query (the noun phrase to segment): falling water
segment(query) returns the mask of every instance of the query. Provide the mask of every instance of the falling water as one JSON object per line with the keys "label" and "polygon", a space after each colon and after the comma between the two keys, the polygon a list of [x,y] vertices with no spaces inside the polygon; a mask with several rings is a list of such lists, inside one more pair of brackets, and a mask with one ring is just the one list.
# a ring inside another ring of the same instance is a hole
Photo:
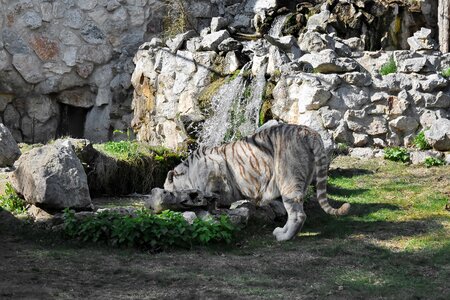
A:
{"label": "falling water", "polygon": [[280,15],[275,18],[269,31],[268,34],[273,37],[280,37],[282,33],[282,30],[283,26],[285,23],[288,16],[289,15]]}
{"label": "falling water", "polygon": [[239,102],[244,92],[245,83],[242,70],[239,75],[233,80],[225,84],[220,88],[215,96],[213,96],[211,104],[211,110],[214,114],[204,122],[202,129],[199,135],[199,145],[209,147],[217,146],[223,142],[227,133],[230,129],[231,126],[229,113],[232,108],[234,103]]}
{"label": "falling water", "polygon": [[254,133],[257,128],[259,124],[259,114],[262,103],[263,94],[266,83],[265,75],[267,64],[259,69],[259,72],[252,82],[250,87],[252,92],[251,91],[251,96],[248,100],[245,106],[244,121],[239,127],[239,130],[242,136],[246,136]]}
{"label": "falling water", "polygon": [[250,68],[251,64],[247,64],[243,68],[238,76],[233,80],[223,85],[212,99],[211,108],[213,115],[204,122],[203,127],[199,135],[199,145],[209,147],[217,146],[222,143],[238,139],[241,137],[254,133],[258,125],[259,115],[265,84],[265,67],[261,68],[259,73],[249,84],[244,77],[243,73]]}

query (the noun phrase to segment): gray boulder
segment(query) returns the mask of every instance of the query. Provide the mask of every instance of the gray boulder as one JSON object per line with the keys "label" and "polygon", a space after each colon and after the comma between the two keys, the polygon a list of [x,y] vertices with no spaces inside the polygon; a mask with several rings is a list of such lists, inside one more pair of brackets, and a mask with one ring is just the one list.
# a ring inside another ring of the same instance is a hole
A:
{"label": "gray boulder", "polygon": [[21,154],[20,150],[16,142],[12,136],[8,128],[1,123],[0,124],[0,167],[12,166],[14,162],[18,159]]}
{"label": "gray boulder", "polygon": [[445,118],[441,118],[433,122],[431,128],[427,131],[425,131],[425,137],[427,141],[435,150],[444,151],[450,151],[450,120]]}
{"label": "gray boulder", "polygon": [[48,209],[79,208],[92,208],[86,174],[80,161],[77,157],[71,145],[70,141],[66,140],[58,141],[53,144],[33,149],[21,156],[17,163],[17,168],[11,177],[11,182],[16,191],[23,196],[28,203]]}
{"label": "gray boulder", "polygon": [[205,208],[209,205],[207,204],[216,202],[217,197],[213,195],[206,195],[201,192],[202,191],[194,190],[176,191],[172,192],[159,188],[154,188],[151,193],[147,198],[144,205],[145,207],[153,210],[157,213],[161,212],[168,209],[176,211],[188,211],[194,208]]}

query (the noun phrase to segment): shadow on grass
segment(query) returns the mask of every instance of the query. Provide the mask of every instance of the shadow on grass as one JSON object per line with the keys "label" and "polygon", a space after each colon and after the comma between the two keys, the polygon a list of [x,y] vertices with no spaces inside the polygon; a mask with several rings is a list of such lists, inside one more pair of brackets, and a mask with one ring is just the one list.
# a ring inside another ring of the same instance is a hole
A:
{"label": "shadow on grass", "polygon": [[[303,231],[314,231],[319,232],[319,236],[330,238],[339,237],[343,237],[354,234],[366,234],[378,239],[389,239],[398,236],[412,236],[426,233],[431,230],[435,230],[438,228],[442,228],[442,224],[433,219],[425,220],[401,221],[393,221],[373,220],[366,216],[381,210],[385,210],[396,211],[400,209],[398,206],[389,204],[377,203],[368,204],[352,203],[349,216],[335,217],[325,214],[316,201],[309,203],[305,210],[308,217]],[[330,204],[334,207],[340,207],[344,202],[334,201],[330,199]],[[354,219],[355,216],[361,220]]]}
{"label": "shadow on grass", "polygon": [[374,174],[374,172],[366,169],[356,168],[347,168],[343,169],[344,168],[339,168],[331,169],[329,171],[328,176],[332,178],[350,178],[358,176],[373,174]]}
{"label": "shadow on grass", "polygon": [[353,189],[348,189],[336,186],[329,184],[327,186],[327,193],[331,195],[339,196],[343,196],[352,197],[360,195],[365,193],[369,191],[368,189],[363,189],[359,188]]}

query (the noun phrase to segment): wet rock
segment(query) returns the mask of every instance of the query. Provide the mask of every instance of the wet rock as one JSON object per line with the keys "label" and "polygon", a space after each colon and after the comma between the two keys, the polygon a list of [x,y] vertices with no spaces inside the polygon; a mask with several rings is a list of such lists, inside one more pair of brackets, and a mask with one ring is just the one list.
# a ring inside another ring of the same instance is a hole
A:
{"label": "wet rock", "polygon": [[433,122],[429,130],[425,131],[425,137],[427,141],[435,150],[442,151],[450,151],[450,120],[445,118],[441,118]]}
{"label": "wet rock", "polygon": [[12,166],[16,160],[21,156],[21,152],[17,144],[8,128],[0,122],[0,167]]}
{"label": "wet rock", "polygon": [[77,208],[81,209],[91,208],[92,205],[88,187],[86,174],[80,161],[73,150],[70,141],[59,141],[52,144],[33,149],[21,156],[17,163],[17,167],[11,178],[11,182],[16,191],[23,196],[28,203],[43,207],[50,209]]}
{"label": "wet rock", "polygon": [[242,63],[238,57],[237,53],[235,51],[231,51],[226,54],[225,59],[223,66],[223,73],[226,74],[232,74],[236,71],[241,67],[242,67]]}

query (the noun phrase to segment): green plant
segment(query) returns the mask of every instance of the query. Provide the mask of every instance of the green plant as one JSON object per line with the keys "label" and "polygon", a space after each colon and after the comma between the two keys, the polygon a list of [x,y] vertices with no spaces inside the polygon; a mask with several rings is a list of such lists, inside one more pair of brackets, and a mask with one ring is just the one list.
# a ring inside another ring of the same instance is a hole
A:
{"label": "green plant", "polygon": [[189,27],[194,28],[190,22],[188,12],[187,12],[185,0],[165,0],[166,14],[163,19],[163,35],[166,40],[186,31]]}
{"label": "green plant", "polygon": [[116,246],[133,246],[154,249],[158,249],[172,247],[190,247],[195,244],[207,245],[212,242],[231,242],[236,229],[227,216],[222,216],[217,220],[212,219],[206,220],[195,219],[192,225],[187,222],[180,213],[166,210],[160,214],[153,214],[149,211],[144,209],[137,212],[135,216],[129,215],[122,215],[117,213],[105,211],[89,217],[79,220],[76,217],[74,211],[67,209],[64,212],[64,231],[67,237],[81,239],[82,241],[103,242]]}
{"label": "green plant", "polygon": [[26,210],[26,204],[24,200],[19,197],[10,183],[6,183],[5,191],[5,195],[0,195],[0,206],[9,211],[17,214],[24,213]]}
{"label": "green plant", "polygon": [[394,147],[390,148],[385,148],[384,151],[384,158],[389,160],[396,161],[405,162],[409,162],[410,160],[410,155],[407,149],[399,147]]}
{"label": "green plant", "polygon": [[129,158],[134,157],[138,155],[138,146],[137,142],[133,141],[127,141],[110,141],[105,143],[104,146],[105,151],[106,151],[112,154],[117,154],[123,156],[125,156],[125,158]]}
{"label": "green plant", "polygon": [[425,138],[425,136],[424,131],[421,131],[414,139],[413,143],[418,149],[423,150],[431,149],[431,146],[430,146]]}
{"label": "green plant", "polygon": [[427,167],[438,166],[442,166],[446,164],[445,160],[439,158],[433,157],[427,157],[424,162],[425,166]]}
{"label": "green plant", "polygon": [[450,78],[450,68],[449,68],[442,70],[441,75],[446,78]]}
{"label": "green plant", "polygon": [[397,67],[394,59],[392,55],[389,60],[389,61],[382,65],[379,71],[380,74],[384,76],[392,73],[396,73],[397,71]]}

